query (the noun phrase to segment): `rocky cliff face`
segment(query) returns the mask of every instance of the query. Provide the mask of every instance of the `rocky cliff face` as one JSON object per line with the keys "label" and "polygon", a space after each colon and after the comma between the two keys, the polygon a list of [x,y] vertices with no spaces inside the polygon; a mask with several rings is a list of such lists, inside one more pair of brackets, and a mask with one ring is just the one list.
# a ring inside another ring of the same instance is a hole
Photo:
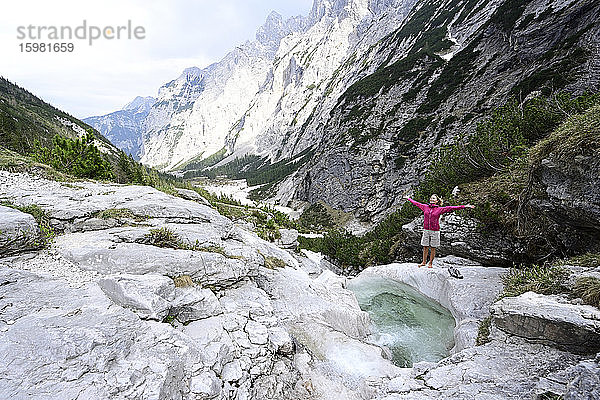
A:
{"label": "rocky cliff face", "polygon": [[299,188],[293,196],[281,191],[279,197],[284,200],[297,199],[311,202],[322,200],[336,208],[355,211],[366,220],[393,207],[401,201],[401,194],[423,174],[433,149],[451,140],[458,132],[474,132],[474,125],[493,107],[503,103],[510,95],[522,99],[534,90],[553,90],[564,89],[577,93],[587,90],[598,90],[598,36],[600,28],[597,23],[600,10],[597,4],[588,1],[554,2],[497,1],[493,2],[423,2],[417,4],[400,28],[380,42],[363,60],[362,78],[353,83],[337,100],[335,108],[322,110],[321,119],[308,127],[306,133],[321,138],[315,158],[291,179]]}
{"label": "rocky cliff face", "polygon": [[103,116],[96,116],[85,118],[83,121],[93,127],[108,139],[118,148],[131,155],[136,159],[139,159],[141,150],[142,139],[141,135],[142,125],[156,99],[152,97],[142,97],[138,96],[120,110]]}
{"label": "rocky cliff face", "polygon": [[242,44],[226,55],[224,59],[202,70],[195,68],[189,68],[177,79],[168,83],[160,88],[157,102],[151,110],[143,128],[143,148],[142,163],[169,169],[193,158],[201,159],[215,153],[225,146],[225,139],[232,129],[241,123],[241,119],[267,78],[281,40],[285,36],[303,30],[307,20],[301,18],[292,18],[284,22],[279,14],[271,13],[262,27],[257,31],[256,39]]}
{"label": "rocky cliff face", "polygon": [[[342,1],[317,0],[308,16],[282,21],[279,15],[272,13],[257,33],[256,40],[239,46],[218,63],[206,68],[206,80],[198,81],[194,87],[204,93],[197,98],[193,92],[188,95],[182,87],[174,89],[177,100],[161,95],[149,118],[144,133],[144,154],[142,161],[148,164],[173,169],[178,163],[195,158],[205,158],[224,147],[239,156],[248,152],[271,156],[273,160],[299,152],[314,142],[313,138],[297,146],[292,142],[285,145],[293,134],[300,129],[323,98],[329,99],[333,89],[329,82],[339,78],[339,67],[356,51],[361,52],[394,29],[414,4],[414,0],[368,1],[364,0]],[[176,112],[176,102],[185,109]]]}

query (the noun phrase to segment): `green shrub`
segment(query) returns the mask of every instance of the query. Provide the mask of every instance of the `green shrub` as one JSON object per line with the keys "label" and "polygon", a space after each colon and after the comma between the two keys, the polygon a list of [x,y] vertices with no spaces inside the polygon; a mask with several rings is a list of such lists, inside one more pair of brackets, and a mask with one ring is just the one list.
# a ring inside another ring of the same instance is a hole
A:
{"label": "green shrub", "polygon": [[57,135],[54,137],[51,148],[41,146],[38,141],[34,146],[34,150],[32,157],[37,161],[51,166],[57,170],[65,172],[77,177],[97,179],[109,179],[113,177],[112,169],[111,165],[94,144],[94,134],[90,131],[84,136],[75,140]]}
{"label": "green shrub", "polygon": [[573,292],[575,296],[579,297],[587,304],[600,308],[600,279],[593,277],[581,277],[576,280]]}
{"label": "green shrub", "polygon": [[323,204],[319,203],[312,204],[304,210],[298,219],[297,223],[301,230],[306,232],[317,231],[321,231],[332,228],[335,226],[332,218]]}
{"label": "green shrub", "polygon": [[551,265],[543,266],[533,265],[533,266],[517,268],[511,268],[510,272],[502,278],[504,285],[504,290],[500,297],[515,297],[529,291],[547,295],[564,293],[568,293],[567,281],[569,277],[568,271],[561,267]]}
{"label": "green shrub", "polygon": [[173,326],[175,326],[176,315],[174,315],[168,314],[162,321],[163,323],[167,323]]}
{"label": "green shrub", "polygon": [[178,249],[182,248],[182,243],[179,237],[175,232],[170,229],[166,227],[162,227],[155,229],[151,229],[148,234],[145,235],[146,243],[154,246],[166,248],[173,248]]}
{"label": "green shrub", "polygon": [[278,228],[272,219],[269,219],[265,225],[260,225],[256,227],[256,232],[258,236],[264,240],[271,242],[281,238],[281,234]]}

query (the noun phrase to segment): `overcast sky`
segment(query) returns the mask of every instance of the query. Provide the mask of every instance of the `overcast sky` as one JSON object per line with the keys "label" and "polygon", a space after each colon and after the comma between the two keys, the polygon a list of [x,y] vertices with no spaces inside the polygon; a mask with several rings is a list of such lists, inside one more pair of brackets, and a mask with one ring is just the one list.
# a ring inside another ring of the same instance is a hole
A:
{"label": "overcast sky", "polygon": [[[107,0],[90,2],[79,0],[20,0],[16,1],[3,1],[0,16],[0,75],[25,88],[44,100],[79,118],[105,114],[119,109],[136,96],[156,96],[161,85],[177,77],[184,68],[192,66],[204,67],[219,60],[236,45],[254,37],[256,29],[262,24],[271,10],[277,11],[285,18],[295,15],[308,15],[313,0],[130,0]],[[124,25],[131,19],[133,26],[143,26],[146,34],[144,40],[99,40],[90,46],[84,41],[72,40],[76,49],[71,53],[21,53],[20,44],[28,41],[17,39],[17,26],[81,26],[84,19],[91,25],[102,27]]]}

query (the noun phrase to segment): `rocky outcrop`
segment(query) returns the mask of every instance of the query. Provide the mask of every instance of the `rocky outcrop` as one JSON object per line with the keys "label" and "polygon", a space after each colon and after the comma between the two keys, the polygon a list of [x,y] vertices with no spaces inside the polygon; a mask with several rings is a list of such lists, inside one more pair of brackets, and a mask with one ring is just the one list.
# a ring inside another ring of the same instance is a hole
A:
{"label": "rocky outcrop", "polygon": [[[74,185],[48,181],[23,174],[0,173],[0,194],[18,204],[34,203],[45,210],[58,234],[50,247],[37,252],[0,258],[0,274],[3,293],[0,302],[0,345],[4,356],[0,363],[0,398],[19,399],[23,388],[35,398],[65,398],[79,392],[87,398],[218,399],[317,398],[316,389],[327,393],[316,381],[343,386],[342,378],[366,381],[372,376],[394,377],[399,369],[383,358],[381,349],[361,341],[368,333],[369,316],[361,311],[352,293],[343,288],[345,279],[323,269],[312,277],[302,268],[312,262],[283,250],[242,229],[203,204],[166,195],[151,188],[80,182]],[[160,228],[172,231],[183,246],[161,247],[151,244],[152,231]],[[265,268],[268,256],[278,258],[285,267]],[[346,351],[355,355],[357,362],[348,363]],[[332,366],[340,371],[331,375]]]}
{"label": "rocky outcrop", "polygon": [[541,399],[546,398],[552,395],[557,396],[561,396],[566,400],[589,400],[597,398],[600,394],[600,369],[599,365],[600,357],[600,352],[595,359],[584,360],[577,364],[551,374],[546,378],[541,379],[536,386],[536,399]]}
{"label": "rocky outcrop", "polygon": [[494,322],[498,328],[510,334],[518,336],[534,341],[546,342],[554,346],[573,353],[590,355],[600,352],[600,311],[592,306],[570,304],[567,300],[557,296],[546,296],[530,292],[528,292],[517,297],[507,297],[494,304],[491,310]]}
{"label": "rocky outcrop", "polygon": [[0,256],[4,256],[20,252],[39,248],[43,243],[39,227],[33,216],[9,207],[0,206]]}
{"label": "rocky outcrop", "polygon": [[531,168],[531,191],[538,195],[531,194],[527,204],[534,212],[533,218],[544,218],[544,230],[560,250],[574,252],[587,252],[600,247],[600,163],[597,140],[600,130],[599,118],[600,108],[595,107],[577,118],[572,118],[548,139],[537,146],[536,160]]}
{"label": "rocky outcrop", "polygon": [[161,321],[169,314],[170,303],[174,300],[175,286],[173,280],[165,276],[161,275],[148,274],[144,275],[123,275],[109,276],[98,281],[98,285],[106,295],[109,298],[116,304],[129,309],[136,313],[142,319],[149,319]]}
{"label": "rocky outcrop", "polygon": [[494,341],[485,345],[466,349],[443,360],[436,364],[416,364],[410,377],[423,386],[420,390],[410,390],[407,386],[391,387],[392,395],[380,397],[387,400],[408,399],[455,399],[468,400],[482,398],[514,400],[530,398],[536,398],[536,385],[538,381],[552,373],[563,370],[566,365],[575,365],[579,360],[572,354],[541,345],[531,344],[521,339],[498,335]]}
{"label": "rocky outcrop", "polygon": [[[203,204],[166,195],[151,188],[80,182],[70,185],[0,171],[0,195],[18,204],[38,202],[61,232],[47,249],[0,257],[0,398],[5,399],[55,399],[72,398],[101,399],[333,399],[470,399],[483,395],[496,399],[520,399],[548,392],[564,394],[565,398],[582,399],[596,388],[598,363],[569,352],[509,334],[492,325],[492,341],[483,346],[472,347],[477,326],[500,289],[498,268],[486,268],[464,259],[449,257],[436,261],[434,269],[417,268],[415,264],[394,264],[366,269],[356,280],[373,275],[404,282],[448,308],[456,319],[454,354],[438,363],[418,363],[412,368],[398,368],[387,359],[385,350],[369,342],[371,322],[348,287],[348,279],[329,270],[329,264],[313,253],[306,253],[309,257],[285,251],[243,229]],[[172,230],[186,246],[158,247],[149,239],[154,229]],[[464,279],[451,279],[446,269],[449,265],[460,269]],[[285,267],[268,265],[266,257],[279,257]],[[104,208],[129,211],[97,213]],[[100,224],[109,215],[110,227]]]}

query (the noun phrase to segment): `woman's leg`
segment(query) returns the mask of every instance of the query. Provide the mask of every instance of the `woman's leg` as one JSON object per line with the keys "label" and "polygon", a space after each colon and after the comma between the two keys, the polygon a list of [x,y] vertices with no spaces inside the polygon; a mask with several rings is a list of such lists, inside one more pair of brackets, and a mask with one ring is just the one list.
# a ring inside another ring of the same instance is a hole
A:
{"label": "woman's leg", "polygon": [[429,248],[428,246],[424,246],[423,248],[423,252],[422,263],[418,265],[420,266],[419,267],[425,266],[427,261],[428,252]]}
{"label": "woman's leg", "polygon": [[431,247],[431,252],[430,261],[428,267],[431,268],[432,268],[433,261],[435,257],[436,252],[436,248],[435,247]]}

